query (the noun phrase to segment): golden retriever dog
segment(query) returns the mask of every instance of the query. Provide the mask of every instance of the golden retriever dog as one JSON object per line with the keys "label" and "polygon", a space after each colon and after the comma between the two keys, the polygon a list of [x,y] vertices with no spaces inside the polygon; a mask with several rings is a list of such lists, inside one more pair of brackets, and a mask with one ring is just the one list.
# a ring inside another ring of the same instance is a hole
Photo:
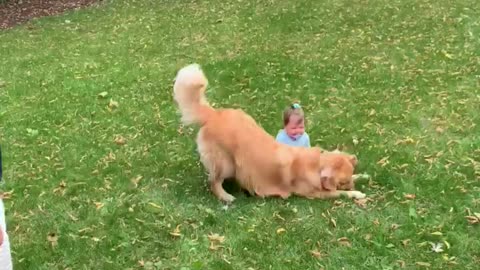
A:
{"label": "golden retriever dog", "polygon": [[292,195],[296,195],[311,198],[334,198],[344,195],[350,198],[364,198],[366,194],[353,190],[353,181],[352,177],[357,160],[355,156],[339,152],[324,152],[319,147],[305,148],[287,146],[279,143],[256,123],[254,119],[241,110],[235,109],[213,109],[206,100],[205,93],[208,82],[199,65],[191,64],[179,70],[175,79],[174,88],[174,97],[182,116],[181,120],[186,125],[196,124],[200,126],[197,141],[198,150],[202,163],[208,172],[211,191],[221,200],[228,203],[236,199],[224,190],[222,184],[225,178],[235,178],[239,185],[250,193],[261,197],[276,196],[287,198]]}

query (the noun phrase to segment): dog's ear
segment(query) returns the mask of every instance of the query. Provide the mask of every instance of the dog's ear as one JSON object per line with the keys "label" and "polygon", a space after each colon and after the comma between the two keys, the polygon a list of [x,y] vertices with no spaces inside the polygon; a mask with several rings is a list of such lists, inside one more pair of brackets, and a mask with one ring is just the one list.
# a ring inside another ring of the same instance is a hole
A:
{"label": "dog's ear", "polygon": [[336,182],[335,184],[335,179],[333,176],[333,172],[332,168],[328,167],[326,168],[324,168],[320,173],[320,179],[322,188],[329,191],[335,191],[337,187]]}
{"label": "dog's ear", "polygon": [[358,160],[356,156],[354,155],[350,155],[348,158],[349,162],[351,163],[353,167],[357,167],[356,166],[358,162]]}

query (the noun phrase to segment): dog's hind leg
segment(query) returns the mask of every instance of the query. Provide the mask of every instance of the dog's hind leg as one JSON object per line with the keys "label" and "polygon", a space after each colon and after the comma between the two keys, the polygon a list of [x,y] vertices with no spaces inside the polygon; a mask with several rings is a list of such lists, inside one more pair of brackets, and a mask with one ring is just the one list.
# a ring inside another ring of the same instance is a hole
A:
{"label": "dog's hind leg", "polygon": [[233,162],[230,156],[220,147],[207,139],[203,130],[200,130],[197,139],[197,143],[201,161],[204,166],[207,170],[209,174],[209,181],[211,190],[217,198],[228,203],[234,202],[235,197],[225,191],[222,184],[226,178],[235,177],[235,171]]}
{"label": "dog's hind leg", "polygon": [[212,191],[219,199],[228,203],[230,203],[234,201],[235,197],[224,190],[223,186],[224,178],[220,175],[222,174],[221,170],[216,169],[212,173],[211,171],[209,177],[210,187]]}

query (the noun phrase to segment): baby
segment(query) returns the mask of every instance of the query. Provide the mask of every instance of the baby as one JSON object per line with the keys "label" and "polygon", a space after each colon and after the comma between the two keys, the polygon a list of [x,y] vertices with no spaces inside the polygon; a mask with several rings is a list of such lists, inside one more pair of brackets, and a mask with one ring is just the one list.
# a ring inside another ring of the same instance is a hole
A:
{"label": "baby", "polygon": [[280,130],[276,137],[276,139],[278,142],[292,146],[303,147],[310,147],[310,140],[308,135],[305,131],[305,126],[304,113],[302,107],[297,103],[295,103],[285,109],[283,113],[283,119],[284,129]]}

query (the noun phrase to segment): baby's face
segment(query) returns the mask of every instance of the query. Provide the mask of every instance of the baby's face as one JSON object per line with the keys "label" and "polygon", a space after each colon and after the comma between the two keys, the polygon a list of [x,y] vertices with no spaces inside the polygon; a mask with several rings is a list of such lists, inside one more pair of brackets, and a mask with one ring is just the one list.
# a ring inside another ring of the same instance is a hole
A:
{"label": "baby's face", "polygon": [[289,123],[285,126],[285,130],[288,136],[295,139],[301,136],[305,131],[304,121],[303,117],[301,117],[297,115],[291,115],[289,121]]}

